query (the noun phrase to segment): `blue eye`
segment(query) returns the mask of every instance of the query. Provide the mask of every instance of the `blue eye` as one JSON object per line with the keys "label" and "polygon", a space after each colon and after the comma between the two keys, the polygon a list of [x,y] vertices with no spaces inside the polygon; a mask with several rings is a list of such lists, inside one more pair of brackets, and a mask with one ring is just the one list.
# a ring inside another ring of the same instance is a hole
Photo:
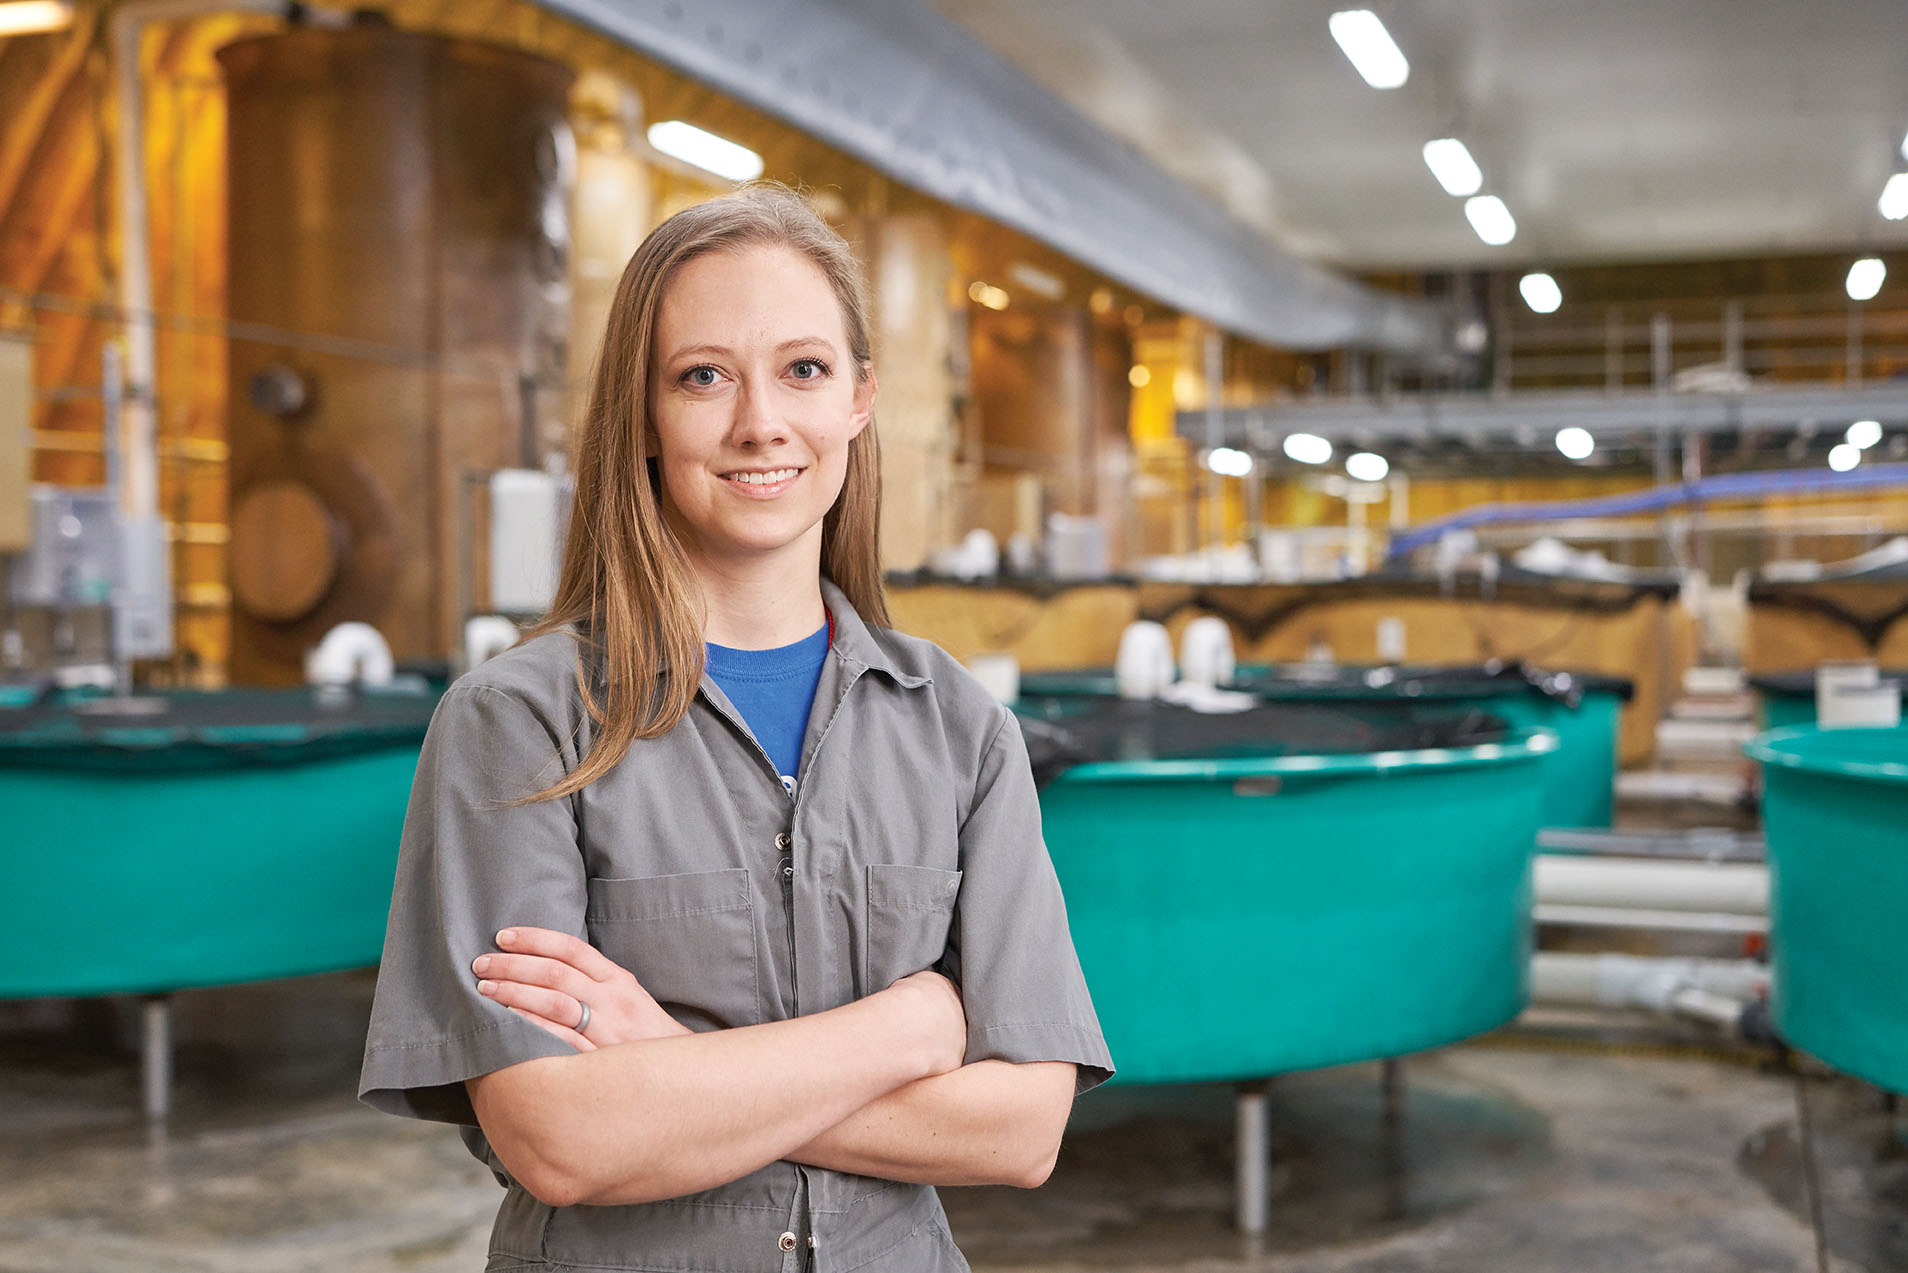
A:
{"label": "blue eye", "polygon": [[828,373],[828,367],[818,359],[806,358],[797,361],[792,365],[791,370],[797,380],[816,380],[825,377]]}
{"label": "blue eye", "polygon": [[698,387],[711,387],[717,382],[718,374],[714,368],[706,365],[700,365],[692,368],[685,372],[682,378],[685,383]]}

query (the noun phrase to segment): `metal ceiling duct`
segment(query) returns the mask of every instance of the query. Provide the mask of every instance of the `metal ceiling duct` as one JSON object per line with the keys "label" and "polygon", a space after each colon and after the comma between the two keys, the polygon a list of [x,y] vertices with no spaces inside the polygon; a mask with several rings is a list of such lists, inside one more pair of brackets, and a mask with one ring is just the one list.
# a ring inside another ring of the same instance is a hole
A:
{"label": "metal ceiling duct", "polygon": [[542,7],[580,22],[835,146],[921,191],[1029,234],[1129,287],[1248,338],[1295,351],[1353,347],[1430,356],[1446,347],[1441,312],[1426,302],[1379,293],[1285,253],[1097,127],[920,0],[542,0]]}

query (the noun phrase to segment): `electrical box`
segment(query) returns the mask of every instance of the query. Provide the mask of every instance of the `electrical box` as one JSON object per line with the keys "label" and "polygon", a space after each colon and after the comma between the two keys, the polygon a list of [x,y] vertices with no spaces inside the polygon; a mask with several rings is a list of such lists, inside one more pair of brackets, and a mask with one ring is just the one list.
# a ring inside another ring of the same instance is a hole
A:
{"label": "electrical box", "polygon": [[23,553],[30,541],[31,520],[28,490],[30,471],[29,445],[32,405],[33,342],[29,334],[0,332],[0,554]]}

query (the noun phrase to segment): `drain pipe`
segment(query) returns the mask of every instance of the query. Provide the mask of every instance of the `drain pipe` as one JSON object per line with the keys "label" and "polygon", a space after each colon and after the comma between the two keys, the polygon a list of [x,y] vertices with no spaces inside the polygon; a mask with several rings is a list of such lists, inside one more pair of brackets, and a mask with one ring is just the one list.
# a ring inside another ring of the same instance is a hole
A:
{"label": "drain pipe", "polygon": [[1751,960],[1642,957],[1610,953],[1537,952],[1531,962],[1532,1001],[1539,1004],[1639,1009],[1709,1023],[1754,1042],[1768,1039],[1765,1005],[1769,984],[1768,968]]}

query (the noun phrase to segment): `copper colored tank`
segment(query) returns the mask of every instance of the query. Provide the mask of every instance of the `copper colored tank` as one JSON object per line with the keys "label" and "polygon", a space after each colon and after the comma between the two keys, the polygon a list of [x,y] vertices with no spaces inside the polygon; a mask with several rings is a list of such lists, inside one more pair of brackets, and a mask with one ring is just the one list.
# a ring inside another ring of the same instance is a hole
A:
{"label": "copper colored tank", "polygon": [[299,680],[304,652],[338,622],[361,619],[380,628],[400,660],[441,658],[457,647],[462,620],[460,490],[468,473],[538,464],[562,443],[558,419],[539,420],[537,386],[555,384],[563,370],[570,308],[568,198],[575,154],[564,112],[572,72],[558,64],[500,47],[363,26],[340,31],[301,30],[238,41],[219,51],[229,94],[229,314],[239,328],[230,353],[233,681],[258,684]]}

